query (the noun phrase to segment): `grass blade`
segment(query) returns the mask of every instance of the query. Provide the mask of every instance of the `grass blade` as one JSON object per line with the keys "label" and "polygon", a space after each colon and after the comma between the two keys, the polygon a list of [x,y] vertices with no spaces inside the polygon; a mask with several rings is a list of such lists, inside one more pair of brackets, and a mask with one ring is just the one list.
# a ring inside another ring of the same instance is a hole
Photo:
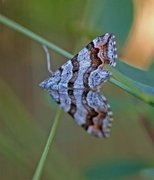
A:
{"label": "grass blade", "polygon": [[45,164],[46,159],[49,151],[50,146],[52,143],[57,129],[60,118],[61,113],[61,109],[59,108],[57,113],[56,114],[54,122],[49,135],[44,149],[41,157],[35,172],[33,178],[33,180],[39,180],[41,176],[43,168]]}
{"label": "grass blade", "polygon": [[72,55],[66,51],[62,49],[50,42],[38,35],[28,29],[17,23],[4,16],[1,13],[0,15],[0,23],[2,23],[14,30],[25,35],[29,37],[35,41],[42,44],[42,45],[46,45],[45,46],[52,49],[56,52],[63,55],[64,56],[68,58],[72,58]]}

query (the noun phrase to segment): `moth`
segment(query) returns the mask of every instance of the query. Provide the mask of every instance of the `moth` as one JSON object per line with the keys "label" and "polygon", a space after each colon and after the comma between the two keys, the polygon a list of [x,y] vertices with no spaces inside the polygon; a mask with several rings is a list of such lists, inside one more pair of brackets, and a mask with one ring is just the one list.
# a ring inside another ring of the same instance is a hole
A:
{"label": "moth", "polygon": [[104,66],[108,64],[111,66],[115,67],[116,65],[117,52],[116,45],[115,36],[109,33],[107,33],[98,37],[93,40],[77,54],[73,58],[69,60],[57,70],[51,74],[49,78],[40,83],[40,86],[44,89],[46,89],[49,93],[61,107],[73,117],[75,121],[89,133],[97,137],[108,137],[111,125],[113,119],[111,110],[109,105],[106,99],[103,95],[100,95],[100,88],[103,83],[109,80],[111,73]]}

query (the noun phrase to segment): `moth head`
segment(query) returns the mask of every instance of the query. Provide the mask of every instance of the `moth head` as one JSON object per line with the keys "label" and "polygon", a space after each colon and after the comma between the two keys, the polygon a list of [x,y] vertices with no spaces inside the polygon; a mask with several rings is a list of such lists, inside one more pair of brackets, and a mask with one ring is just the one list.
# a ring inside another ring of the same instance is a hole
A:
{"label": "moth head", "polygon": [[115,36],[109,33],[107,33],[103,35],[98,37],[97,38],[93,40],[94,46],[94,47],[99,49],[98,56],[102,61],[103,62],[107,64],[109,64],[114,67],[116,66],[117,51],[116,46]]}

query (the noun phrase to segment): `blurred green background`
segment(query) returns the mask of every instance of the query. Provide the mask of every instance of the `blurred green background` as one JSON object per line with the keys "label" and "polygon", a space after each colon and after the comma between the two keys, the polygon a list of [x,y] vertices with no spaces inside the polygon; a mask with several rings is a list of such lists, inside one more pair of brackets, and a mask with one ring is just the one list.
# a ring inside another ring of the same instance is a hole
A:
{"label": "blurred green background", "polygon": [[[72,0],[43,0],[21,0],[0,0],[0,13],[12,19],[71,53],[75,54],[87,44],[92,39],[97,36],[107,32],[112,32],[116,37],[119,56],[126,62],[141,68],[147,69],[147,72],[126,67],[122,65],[118,64],[117,68],[127,75],[138,81],[154,86],[154,65],[152,64],[154,48],[154,38],[152,33],[154,24],[154,12],[150,9],[154,8],[154,0],[95,0]],[[56,136],[55,140],[48,156],[42,176],[42,180],[66,180],[83,179],[87,180],[108,179],[154,179],[154,135],[154,108],[137,99],[110,83],[106,83],[102,88],[101,93],[106,96],[111,106],[114,116],[114,121],[110,139],[98,139],[87,134],[74,121],[69,115],[63,112]],[[0,179],[12,180],[17,179],[27,180],[32,179],[32,177],[42,152],[56,113],[58,106],[49,96],[47,92],[42,91],[38,86],[40,82],[49,76],[46,65],[46,57],[41,45],[26,37],[0,24]],[[55,70],[68,60],[50,50],[52,58],[52,68]]]}

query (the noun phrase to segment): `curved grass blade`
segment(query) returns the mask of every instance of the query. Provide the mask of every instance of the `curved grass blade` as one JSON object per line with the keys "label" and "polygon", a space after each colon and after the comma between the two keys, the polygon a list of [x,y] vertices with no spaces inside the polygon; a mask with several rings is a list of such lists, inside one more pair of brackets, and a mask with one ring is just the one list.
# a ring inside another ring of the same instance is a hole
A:
{"label": "curved grass blade", "polygon": [[127,77],[121,73],[117,70],[111,67],[108,67],[108,68],[112,73],[112,74],[115,79],[111,78],[110,81],[112,82],[123,89],[124,89],[131,94],[137,97],[147,103],[153,106],[154,106],[154,87],[149,86],[133,80]]}
{"label": "curved grass blade", "polygon": [[39,180],[41,176],[44,165],[49,151],[50,146],[52,143],[57,129],[60,118],[61,112],[61,108],[59,108],[57,113],[56,114],[54,122],[49,135],[44,149],[41,157],[35,172],[33,178],[33,180]]}

